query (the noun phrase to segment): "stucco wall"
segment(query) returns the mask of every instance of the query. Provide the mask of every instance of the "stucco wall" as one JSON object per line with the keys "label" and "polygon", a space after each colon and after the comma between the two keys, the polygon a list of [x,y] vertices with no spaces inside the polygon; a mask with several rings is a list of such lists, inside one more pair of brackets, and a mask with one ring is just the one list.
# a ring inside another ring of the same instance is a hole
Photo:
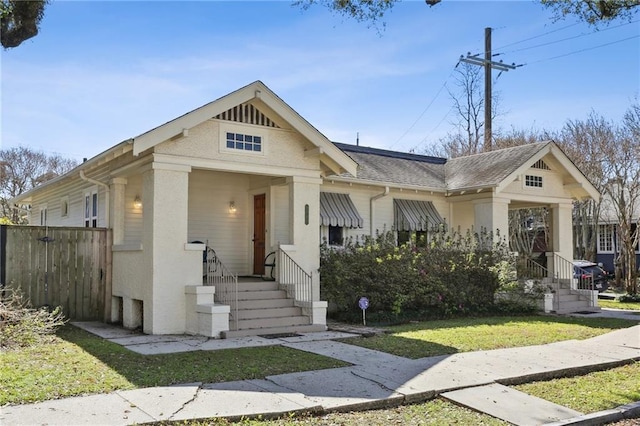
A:
{"label": "stucco wall", "polygon": [[[521,175],[519,179],[512,182],[500,193],[505,196],[508,195],[515,198],[532,200],[539,199],[549,199],[571,197],[571,194],[564,188],[563,175],[552,171],[530,168]],[[525,186],[525,175],[541,176],[543,180],[543,188],[538,188]]]}
{"label": "stucco wall", "polygon": [[[189,130],[188,137],[165,142],[155,147],[155,153],[220,160],[230,163],[250,164],[260,166],[271,166],[311,170],[319,170],[319,161],[317,157],[304,157],[304,148],[314,148],[301,135],[293,131],[253,125],[223,121],[211,119]],[[263,136],[263,149],[261,153],[247,152],[240,150],[227,150],[224,139],[227,131],[241,133],[256,136]]]}

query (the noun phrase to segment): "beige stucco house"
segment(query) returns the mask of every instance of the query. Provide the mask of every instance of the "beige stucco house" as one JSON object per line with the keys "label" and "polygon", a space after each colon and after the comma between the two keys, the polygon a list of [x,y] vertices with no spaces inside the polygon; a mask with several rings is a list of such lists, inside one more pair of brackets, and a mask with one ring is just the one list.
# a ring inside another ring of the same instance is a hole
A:
{"label": "beige stucco house", "polygon": [[[552,217],[552,253],[567,260],[572,258],[572,200],[600,195],[553,141],[549,141],[449,160],[331,142],[259,80],[140,135],[120,143],[67,173],[13,199],[16,203],[30,205],[30,223],[38,225],[104,227],[112,229],[112,321],[122,321],[126,327],[139,327],[149,334],[192,333],[214,337],[325,329],[327,303],[320,300],[318,268],[321,240],[338,245],[346,236],[373,235],[377,230],[397,229],[400,239],[439,223],[459,229],[482,228],[508,233],[508,209],[536,206],[548,206]],[[276,281],[243,279],[271,274]],[[203,268],[203,250],[207,261]],[[265,263],[266,255],[275,252]]]}

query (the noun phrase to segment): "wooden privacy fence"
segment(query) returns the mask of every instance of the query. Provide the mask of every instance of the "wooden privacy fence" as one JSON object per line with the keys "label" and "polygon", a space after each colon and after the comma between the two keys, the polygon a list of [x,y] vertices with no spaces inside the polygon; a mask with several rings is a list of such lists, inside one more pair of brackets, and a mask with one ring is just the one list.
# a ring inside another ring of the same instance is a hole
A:
{"label": "wooden privacy fence", "polygon": [[0,284],[8,288],[19,288],[35,307],[44,306],[61,306],[66,317],[77,320],[96,320],[105,321],[109,318],[111,306],[111,234],[109,229],[92,228],[26,226],[0,225]]}

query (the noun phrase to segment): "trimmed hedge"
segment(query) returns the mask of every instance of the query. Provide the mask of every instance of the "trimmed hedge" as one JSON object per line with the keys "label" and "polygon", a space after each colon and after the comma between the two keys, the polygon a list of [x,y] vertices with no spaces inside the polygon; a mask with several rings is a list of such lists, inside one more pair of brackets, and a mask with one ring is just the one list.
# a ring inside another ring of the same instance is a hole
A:
{"label": "trimmed hedge", "polygon": [[454,231],[448,232],[441,229],[431,232],[427,241],[413,241],[398,247],[395,243],[395,232],[389,231],[358,241],[349,240],[344,247],[330,247],[323,243],[321,249],[321,298],[329,302],[330,316],[339,319],[357,321],[362,314],[357,302],[362,296],[367,297],[371,301],[366,315],[373,322],[400,322],[412,319],[444,318],[462,315],[470,315],[501,311],[512,312],[515,308],[494,303],[494,295],[505,280],[505,270],[511,263],[507,245],[487,232],[462,234]]}

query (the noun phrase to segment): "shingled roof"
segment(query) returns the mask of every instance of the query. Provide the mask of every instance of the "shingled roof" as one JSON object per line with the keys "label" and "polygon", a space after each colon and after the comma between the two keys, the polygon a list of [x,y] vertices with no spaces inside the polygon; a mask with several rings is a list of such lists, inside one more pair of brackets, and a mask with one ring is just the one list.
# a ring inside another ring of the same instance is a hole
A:
{"label": "shingled roof", "polygon": [[554,142],[546,141],[497,150],[473,155],[455,158],[447,161],[445,168],[445,177],[447,190],[462,190],[470,188],[493,187],[499,184],[539,152]]}
{"label": "shingled roof", "polygon": [[[357,178],[359,180],[419,186],[427,188],[445,190],[445,164],[447,160],[443,158],[364,147],[339,143],[334,144],[358,163]],[[354,178],[351,175],[343,176]]]}
{"label": "shingled roof", "polygon": [[[422,186],[426,189],[439,189],[446,191],[493,187],[498,185],[510,175],[525,164],[534,156],[553,142],[547,141],[503,149],[474,155],[449,159],[409,153],[405,153],[339,143],[334,144],[358,163],[357,180],[387,183],[396,183],[402,185]],[[353,178],[350,174],[341,176]]]}

